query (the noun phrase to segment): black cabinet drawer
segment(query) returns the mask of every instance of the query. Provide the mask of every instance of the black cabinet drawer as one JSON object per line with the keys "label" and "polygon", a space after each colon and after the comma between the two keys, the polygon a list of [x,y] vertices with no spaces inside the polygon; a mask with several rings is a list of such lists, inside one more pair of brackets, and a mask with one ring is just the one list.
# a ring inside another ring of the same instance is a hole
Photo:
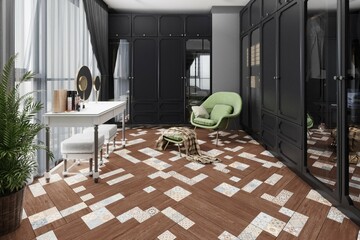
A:
{"label": "black cabinet drawer", "polygon": [[187,17],[186,15],[185,26],[186,36],[192,37],[211,36],[212,29],[211,28],[211,19],[210,15],[188,15]]}
{"label": "black cabinet drawer", "polygon": [[269,149],[274,150],[276,149],[276,138],[275,131],[269,131],[265,129],[262,129],[261,132],[261,138],[263,142]]}
{"label": "black cabinet drawer", "polygon": [[151,36],[157,36],[158,30],[158,20],[157,15],[133,15],[132,24],[132,30],[133,36],[140,36],[144,37]]}
{"label": "black cabinet drawer", "polygon": [[267,113],[268,112],[262,111],[261,117],[262,127],[263,128],[267,128],[265,129],[271,130],[275,132],[276,128],[277,118],[275,115]]}
{"label": "black cabinet drawer", "polygon": [[184,123],[184,114],[182,112],[174,113],[167,113],[161,112],[159,115],[159,122],[162,123],[169,124],[180,123]]}
{"label": "black cabinet drawer", "polygon": [[250,25],[250,17],[249,10],[247,7],[243,9],[240,14],[241,14],[241,22],[240,20],[241,28],[241,32],[245,32],[249,29]]}
{"label": "black cabinet drawer", "polygon": [[283,138],[295,145],[296,147],[301,148],[302,148],[303,135],[302,128],[301,126],[279,118],[278,121],[278,134]]}
{"label": "black cabinet drawer", "polygon": [[179,36],[183,36],[184,34],[184,25],[183,16],[181,15],[163,15],[159,17],[159,36],[174,36],[172,37]]}
{"label": "black cabinet drawer", "polygon": [[160,102],[159,105],[159,110],[162,112],[183,112],[184,110],[184,102]]}
{"label": "black cabinet drawer", "polygon": [[131,15],[127,14],[110,14],[108,20],[108,24],[109,38],[111,38],[130,37],[131,35]]}
{"label": "black cabinet drawer", "polygon": [[132,111],[135,112],[157,112],[158,110],[158,106],[157,102],[133,102],[132,105]]}
{"label": "black cabinet drawer", "polygon": [[263,12],[263,17],[267,17],[268,16],[275,12],[275,11],[277,7],[277,0],[262,0]]}
{"label": "black cabinet drawer", "polygon": [[278,143],[278,152],[281,158],[292,165],[296,166],[300,166],[302,161],[303,155],[303,151],[292,144],[281,138],[279,138]]}
{"label": "black cabinet drawer", "polygon": [[132,113],[131,115],[132,123],[135,124],[153,124],[158,123],[158,118],[157,113]]}
{"label": "black cabinet drawer", "polygon": [[251,3],[250,8],[250,18],[251,26],[253,26],[259,23],[261,18],[261,0],[255,0]]}

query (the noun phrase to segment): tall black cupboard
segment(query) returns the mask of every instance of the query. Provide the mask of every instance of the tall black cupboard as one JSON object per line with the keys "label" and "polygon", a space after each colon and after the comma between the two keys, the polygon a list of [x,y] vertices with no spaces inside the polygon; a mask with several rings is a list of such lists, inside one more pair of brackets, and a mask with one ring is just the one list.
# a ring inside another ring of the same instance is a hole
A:
{"label": "tall black cupboard", "polygon": [[[353,1],[345,0],[326,0],[321,5],[319,0],[251,0],[240,12],[241,90],[244,105],[241,119],[243,127],[271,152],[355,222],[360,225],[360,153],[360,117],[360,44],[359,34],[360,6]],[[258,54],[254,34],[260,29],[260,49]],[[256,118],[259,112],[257,101],[261,101],[260,118]],[[260,88],[260,95],[252,88]],[[256,61],[256,55],[260,55],[260,62]],[[259,76],[255,66],[259,66],[260,70]],[[260,123],[260,128],[254,121]]]}
{"label": "tall black cupboard", "polygon": [[[126,38],[130,42],[131,50],[129,82],[130,119],[132,124],[170,124],[183,123],[187,122],[186,90],[186,86],[189,81],[186,76],[187,69],[187,64],[185,64],[186,48],[185,50],[186,41],[190,39],[207,39],[211,38],[211,16],[207,14],[123,14],[113,13],[109,15],[109,45],[116,45],[119,39]],[[110,71],[111,76],[113,73],[114,66]],[[124,30],[130,26],[130,31]],[[109,61],[114,63],[114,58]]]}

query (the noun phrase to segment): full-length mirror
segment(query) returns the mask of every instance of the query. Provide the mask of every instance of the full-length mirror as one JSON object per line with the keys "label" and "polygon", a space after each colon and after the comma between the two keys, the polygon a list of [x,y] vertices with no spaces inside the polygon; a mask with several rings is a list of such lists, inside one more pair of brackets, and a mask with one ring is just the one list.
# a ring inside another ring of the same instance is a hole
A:
{"label": "full-length mirror", "polygon": [[336,74],[337,52],[336,53],[337,35],[336,29],[337,20],[337,0],[307,0],[306,45],[306,95],[306,115],[305,117],[307,125],[307,167],[309,172],[331,190],[335,190],[338,183],[337,174],[338,168],[336,135],[337,133],[337,91],[336,82],[333,78]]}
{"label": "full-length mirror", "polygon": [[186,118],[189,119],[189,115],[191,111],[191,106],[199,105],[210,95],[211,89],[211,68],[210,55],[211,57],[210,48],[210,41],[207,39],[190,39],[186,41],[186,85],[185,83],[186,91],[186,105],[187,109],[186,114],[187,114]]}
{"label": "full-length mirror", "polygon": [[347,86],[347,112],[348,141],[348,148],[349,152],[348,156],[349,188],[349,195],[352,200],[354,205],[358,208],[360,208],[360,154],[360,29],[360,0],[356,0],[352,1],[349,1],[349,13],[348,18],[349,28],[349,38],[347,42],[348,46],[347,63],[347,71],[348,75]]}

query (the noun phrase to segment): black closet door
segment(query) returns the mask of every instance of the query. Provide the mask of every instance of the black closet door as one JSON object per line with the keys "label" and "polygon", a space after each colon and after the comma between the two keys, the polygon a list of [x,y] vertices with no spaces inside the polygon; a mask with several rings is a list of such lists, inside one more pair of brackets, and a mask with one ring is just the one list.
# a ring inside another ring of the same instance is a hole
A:
{"label": "black closet door", "polygon": [[249,53],[250,55],[249,46],[249,39],[248,35],[245,35],[241,40],[241,88],[240,92],[241,92],[242,101],[241,122],[242,126],[245,130],[250,128],[249,119],[249,103],[250,93],[249,88],[250,90],[249,75],[250,74],[249,67]]}
{"label": "black closet door", "polygon": [[301,124],[303,116],[301,114],[301,110],[303,106],[302,101],[300,87],[301,87],[300,76],[301,76],[300,71],[300,52],[303,51],[299,48],[300,44],[300,17],[299,4],[296,3],[280,12],[278,20],[279,20],[279,72],[278,77],[279,89],[279,115],[285,119],[298,124]]}
{"label": "black closet door", "polygon": [[160,70],[159,74],[159,119],[161,123],[183,123],[184,121],[184,47],[184,40],[180,38],[162,38],[159,43]]}
{"label": "black closet door", "polygon": [[156,38],[141,38],[133,40],[133,75],[131,83],[132,89],[131,93],[132,99],[132,117],[133,123],[156,123],[158,118],[157,115],[158,110],[157,105],[158,98],[157,69],[157,51],[158,51]]}
{"label": "black closet door", "polygon": [[276,115],[276,100],[277,92],[276,88],[277,83],[276,76],[276,19],[273,17],[267,21],[263,23],[262,28],[262,106],[263,110],[268,111]]}
{"label": "black closet door", "polygon": [[277,116],[277,91],[276,68],[276,58],[277,60],[276,51],[277,47],[276,40],[276,35],[277,31],[276,26],[276,17],[271,17],[262,24],[261,32],[262,38],[262,46],[261,50],[262,62],[261,74],[262,78],[261,93],[261,105],[262,109],[261,118],[261,137],[262,139],[269,149],[276,151]]}

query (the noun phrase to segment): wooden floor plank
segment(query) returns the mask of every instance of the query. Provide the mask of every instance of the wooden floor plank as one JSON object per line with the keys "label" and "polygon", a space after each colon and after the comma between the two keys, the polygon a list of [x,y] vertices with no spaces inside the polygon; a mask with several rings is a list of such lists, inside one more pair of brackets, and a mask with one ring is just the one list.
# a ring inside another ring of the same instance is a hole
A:
{"label": "wooden floor plank", "polygon": [[[217,164],[206,164],[199,168],[184,157],[178,158],[177,146],[171,146],[162,151],[154,149],[155,142],[163,128],[139,128],[128,129],[126,136],[128,142],[141,139],[141,143],[130,144],[113,152],[101,167],[99,183],[95,183],[91,177],[71,185],[62,180],[41,186],[36,179],[33,185],[34,194],[26,187],[24,206],[27,216],[18,230],[0,238],[11,239],[32,240],[40,236],[47,238],[53,234],[59,239],[154,239],[171,233],[179,239],[211,239],[226,238],[228,234],[243,239],[246,234],[256,234],[248,229],[256,230],[257,239],[356,239],[360,228],[346,217],[342,223],[336,222],[328,216],[330,209],[336,209],[306,197],[309,193],[316,194],[314,190],[287,167],[278,164],[278,159],[269,155],[264,148],[242,131],[232,131],[226,136],[221,136],[220,146],[215,146],[213,133],[202,129],[197,129],[198,138],[206,142],[199,146],[207,154],[214,154],[222,161]],[[300,215],[307,219],[297,238],[292,231],[291,225]],[[124,176],[129,178],[109,186],[109,182]],[[56,216],[45,216],[45,210],[53,209]],[[136,163],[129,161],[127,155],[137,159]],[[230,167],[240,163],[244,169]],[[62,173],[60,168],[53,173]],[[268,181],[272,177],[274,182]]]}

